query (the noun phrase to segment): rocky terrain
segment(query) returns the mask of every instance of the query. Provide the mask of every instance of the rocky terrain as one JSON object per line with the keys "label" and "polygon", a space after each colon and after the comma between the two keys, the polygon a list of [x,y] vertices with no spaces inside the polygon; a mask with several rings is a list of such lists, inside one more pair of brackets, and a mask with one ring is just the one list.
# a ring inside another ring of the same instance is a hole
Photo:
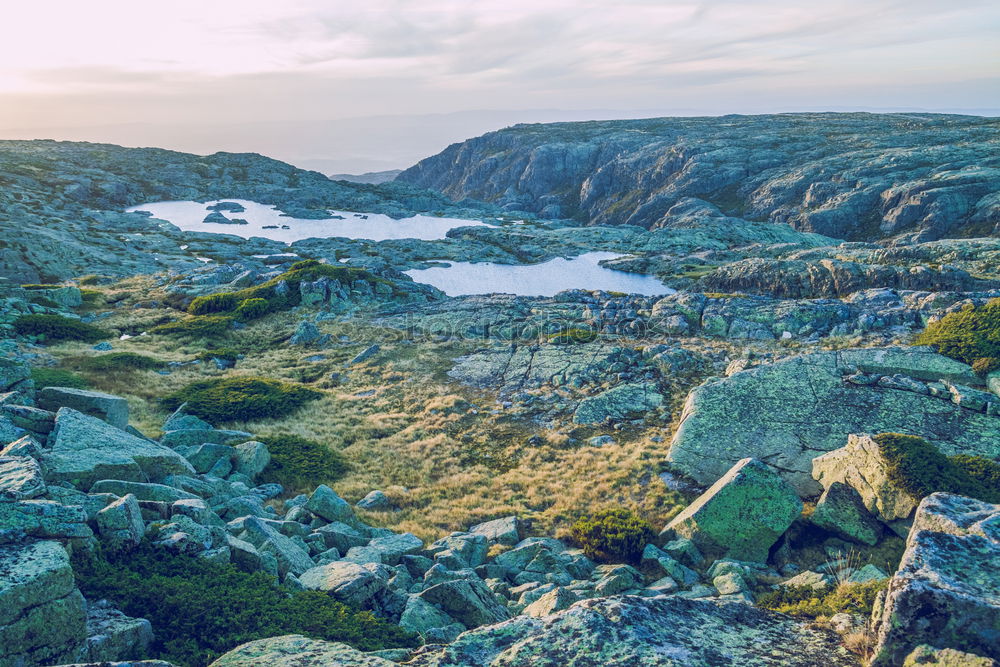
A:
{"label": "rocky terrain", "polygon": [[457,199],[474,198],[554,218],[567,217],[598,225],[631,224],[653,229],[684,224],[674,208],[688,197],[708,202],[730,215],[748,220],[775,222],[841,239],[870,241],[899,236],[918,241],[996,235],[1000,214],[997,161],[1000,124],[996,119],[928,114],[794,114],[705,118],[670,118],[515,126],[456,144],[404,171],[397,180],[439,190]]}
{"label": "rocky terrain", "polygon": [[[1000,652],[1000,239],[996,238],[995,122],[961,117],[845,114],[519,126],[460,144],[383,185],[349,184],[253,155],[194,156],[151,149],[45,142],[0,143],[0,479],[0,667],[59,665],[241,666],[800,665],[996,665]],[[420,211],[487,221],[436,241],[309,239],[291,244],[180,229],[123,208],[152,200],[246,198],[317,219],[335,208],[405,216]],[[597,250],[620,254],[606,266],[656,276],[677,291],[655,297],[578,289],[543,298],[489,294],[451,298],[401,272],[443,260],[526,263]]]}

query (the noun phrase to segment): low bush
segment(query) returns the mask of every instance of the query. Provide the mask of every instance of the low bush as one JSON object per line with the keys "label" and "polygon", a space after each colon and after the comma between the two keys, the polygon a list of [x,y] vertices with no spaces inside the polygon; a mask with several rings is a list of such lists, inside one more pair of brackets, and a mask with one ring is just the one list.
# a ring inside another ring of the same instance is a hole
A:
{"label": "low bush", "polygon": [[317,399],[321,396],[320,392],[299,385],[263,378],[237,376],[194,382],[161,400],[168,410],[174,410],[183,403],[187,403],[188,412],[214,424],[227,422],[271,418],[279,418],[289,415],[309,401]]}
{"label": "low bush", "polygon": [[202,315],[232,311],[239,303],[234,293],[229,292],[210,294],[211,295],[200,296],[192,300],[187,310],[188,313],[194,315]]}
{"label": "low bush", "polygon": [[322,483],[332,483],[347,473],[349,467],[342,455],[328,446],[318,442],[290,434],[276,434],[260,438],[267,446],[272,459],[262,474],[264,482],[278,482],[288,490],[301,490]]}
{"label": "low bush", "polygon": [[31,368],[31,377],[34,382],[36,390],[51,386],[62,387],[67,387],[79,389],[85,389],[89,388],[89,384],[86,379],[68,370],[55,368],[39,367]]}
{"label": "low bush", "polygon": [[644,548],[655,536],[649,523],[629,510],[621,509],[609,509],[600,511],[589,517],[582,518],[574,523],[571,527],[572,538],[589,557],[602,561],[638,563]]}
{"label": "low bush", "polygon": [[972,366],[973,371],[982,377],[984,377],[993,372],[1000,371],[1000,358],[996,357],[980,357],[973,361]]}
{"label": "low bush", "polygon": [[96,342],[111,337],[110,333],[92,325],[73,318],[52,314],[30,314],[19,317],[13,324],[16,334],[24,336],[37,336],[46,341],[69,341]]}
{"label": "low bush", "polygon": [[80,289],[81,297],[84,304],[93,305],[100,303],[103,299],[103,292],[91,289]]}
{"label": "low bush", "polygon": [[887,473],[890,480],[911,495],[918,499],[935,492],[947,492],[970,496],[989,502],[1000,502],[1000,484],[996,483],[1000,475],[1000,465],[984,457],[961,456],[947,457],[924,439],[916,436],[894,433],[884,433],[874,436],[887,466]]}
{"label": "low bush", "polygon": [[934,346],[941,354],[971,365],[983,358],[1000,358],[1000,299],[994,299],[979,307],[968,305],[958,311],[947,314],[939,320],[930,324],[926,328],[916,339],[916,344]]}
{"label": "low bush", "polygon": [[115,556],[91,555],[80,549],[74,552],[73,568],[79,588],[88,599],[109,599],[127,615],[149,619],[156,632],[149,656],[187,667],[202,667],[238,645],[258,639],[289,634],[300,634],[319,639],[343,642],[365,651],[396,647],[411,647],[418,644],[414,636],[369,612],[355,610],[318,591],[289,593],[277,586],[273,577],[263,573],[245,573],[229,565],[172,553],[145,543],[131,553]]}
{"label": "low bush", "polygon": [[150,333],[165,335],[172,335],[184,338],[218,338],[227,335],[232,326],[233,317],[222,315],[212,315],[190,317],[156,326],[151,329]]}
{"label": "low bush", "polygon": [[571,328],[548,336],[549,343],[558,344],[579,344],[592,342],[597,339],[598,335],[595,331],[585,328]]}
{"label": "low bush", "polygon": [[888,579],[878,581],[872,581],[861,583],[843,583],[836,586],[827,586],[815,589],[810,586],[780,586],[775,590],[766,592],[758,596],[756,602],[758,607],[805,618],[829,617],[839,613],[859,614],[866,617],[870,616],[877,594],[887,586]]}
{"label": "low bush", "polygon": [[267,300],[262,298],[251,298],[242,300],[235,310],[236,316],[243,320],[250,320],[259,318],[268,313],[270,306]]}
{"label": "low bush", "polygon": [[114,352],[96,356],[80,357],[75,362],[82,370],[96,372],[147,370],[160,370],[166,366],[166,362],[144,355],[128,352]]}

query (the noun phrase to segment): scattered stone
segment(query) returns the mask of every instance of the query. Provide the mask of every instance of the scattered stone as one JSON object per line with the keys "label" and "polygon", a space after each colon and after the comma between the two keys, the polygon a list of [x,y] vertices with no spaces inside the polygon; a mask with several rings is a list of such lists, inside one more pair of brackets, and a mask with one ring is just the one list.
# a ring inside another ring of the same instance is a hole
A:
{"label": "scattered stone", "polygon": [[380,351],[381,347],[377,344],[372,344],[349,361],[346,365],[351,366],[365,362],[371,358]]}
{"label": "scattered stone", "polygon": [[484,535],[490,544],[500,544],[513,546],[522,540],[523,523],[515,516],[510,516],[477,524],[470,528],[468,532]]}
{"label": "scattered stone", "polygon": [[379,490],[373,490],[366,495],[363,499],[359,501],[356,505],[359,509],[370,511],[390,511],[396,509],[395,505],[385,493]]}

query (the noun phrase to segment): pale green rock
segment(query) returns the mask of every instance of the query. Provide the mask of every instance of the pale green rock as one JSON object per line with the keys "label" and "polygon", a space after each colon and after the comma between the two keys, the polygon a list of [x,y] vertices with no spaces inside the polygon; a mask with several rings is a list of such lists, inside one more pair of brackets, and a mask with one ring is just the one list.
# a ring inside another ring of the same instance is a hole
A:
{"label": "pale green rock", "polygon": [[882,527],[867,509],[861,496],[855,489],[840,482],[834,482],[829,485],[821,496],[810,519],[817,526],[831,532],[848,541],[870,545],[876,545],[882,533]]}
{"label": "pale green rock", "polygon": [[939,649],[926,645],[922,645],[917,647],[908,655],[903,663],[903,667],[997,667],[997,662],[991,658],[952,649]]}
{"label": "pale green rock", "polygon": [[497,599],[487,586],[479,578],[468,580],[464,579],[443,582],[430,587],[419,594],[422,599],[437,607],[468,628],[472,628],[505,620],[510,617],[510,612]]}
{"label": "pale green rock", "polygon": [[847,580],[850,583],[866,583],[872,581],[880,581],[889,578],[889,575],[873,564],[869,563],[855,571],[851,573]]}
{"label": "pale green rock", "polygon": [[871,513],[886,522],[909,518],[921,500],[911,495],[891,480],[879,445],[869,434],[850,434],[845,446],[813,459],[813,476],[824,488],[831,488],[836,482],[857,491],[864,507]]}
{"label": "pale green rock", "polygon": [[128,426],[129,410],[127,402],[124,398],[101,392],[65,387],[45,387],[38,392],[37,401],[39,407],[47,410],[56,411],[63,407],[71,408],[84,414],[99,418],[120,429],[124,429]]}
{"label": "pale green rock", "polygon": [[172,503],[179,500],[188,499],[197,499],[196,495],[187,492],[164,484],[147,483],[124,481],[113,479],[104,479],[98,481],[90,487],[90,493],[109,493],[120,496],[131,494],[135,495],[138,500]]}
{"label": "pale green rock", "polygon": [[872,666],[877,667],[898,666],[917,646],[924,645],[988,656],[1000,655],[1000,561],[1000,506],[953,494],[935,493],[923,499],[917,509],[899,568],[890,580],[882,608],[872,615],[878,618],[877,639]]}
{"label": "pale green rock", "polygon": [[260,554],[272,554],[277,561],[279,574],[283,576],[289,572],[297,577],[315,566],[307,550],[294,540],[282,534],[258,517],[248,517],[243,525],[244,531],[239,538],[254,545]]}
{"label": "pale green rock", "polygon": [[349,561],[336,561],[304,571],[298,578],[306,589],[325,591],[339,601],[360,608],[365,606],[375,595],[385,590],[388,584],[388,578],[382,576],[379,570]]}
{"label": "pale green rock", "polygon": [[137,498],[132,494],[127,494],[96,513],[96,520],[99,535],[111,551],[121,551],[130,549],[138,545],[144,536],[145,525]]}
{"label": "pale green rock", "polygon": [[574,414],[573,422],[579,424],[599,424],[609,419],[618,421],[656,409],[663,404],[663,397],[654,383],[642,382],[619,385],[598,395],[582,400]]}
{"label": "pale green rock", "polygon": [[87,524],[87,514],[82,506],[67,506],[48,500],[33,499],[15,502],[0,502],[0,543],[17,540],[25,536],[43,539],[48,538],[59,538],[64,539],[93,537],[93,532]]}
{"label": "pale green rock", "polygon": [[744,665],[758,667],[844,667],[858,665],[858,659],[841,646],[836,633],[746,604],[731,604],[669,596],[651,597],[626,596],[583,600],[543,618],[520,616],[508,621],[466,632],[446,647],[421,653],[407,664],[413,667],[484,667],[542,666],[605,667],[609,666],[682,667],[717,665]]}
{"label": "pale green rock", "polygon": [[544,594],[525,608],[522,613],[528,616],[543,617],[568,608],[580,599],[578,595],[566,588],[558,587]]}
{"label": "pale green rock", "polygon": [[264,443],[256,441],[247,441],[235,446],[236,453],[235,464],[236,472],[246,475],[253,479],[263,471],[269,463],[271,459],[269,451]]}
{"label": "pale green rock", "polygon": [[[738,460],[751,455],[773,466],[805,497],[817,496],[823,489],[811,478],[812,458],[843,446],[845,434],[889,432],[934,434],[935,443],[945,455],[969,454],[1000,458],[1000,418],[961,408],[948,399],[885,387],[859,386],[843,381],[845,371],[864,367],[874,373],[901,374],[926,380],[966,377],[972,369],[922,347],[907,348],[871,348],[813,353],[750,368],[725,378],[709,380],[689,393],[667,458],[675,468],[703,484],[712,484]],[[851,406],[839,410],[830,406]]]}
{"label": "pale green rock", "polygon": [[372,655],[363,653],[344,644],[311,639],[298,635],[284,636],[258,640],[240,646],[225,654],[212,663],[209,667],[396,667],[397,663]]}
{"label": "pale green rock", "polygon": [[348,524],[352,524],[356,522],[354,511],[350,504],[333,491],[330,487],[320,484],[314,491],[305,505],[305,509],[330,522],[340,522]]}
{"label": "pale green rock", "polygon": [[423,634],[434,628],[443,628],[455,623],[455,620],[436,607],[427,602],[417,595],[412,595],[408,597],[406,605],[400,618],[399,625],[409,631]]}
{"label": "pale green rock", "polygon": [[1000,371],[993,371],[987,377],[987,387],[994,395],[1000,396]]}
{"label": "pale green rock", "polygon": [[51,446],[41,462],[48,482],[67,481],[78,487],[88,488],[97,480],[108,479],[143,482],[173,474],[192,475],[195,471],[184,458],[172,450],[154,442],[137,437],[96,418],[88,416],[70,408],[60,408],[57,414],[55,428],[48,438]]}
{"label": "pale green rock", "polygon": [[0,456],[0,501],[9,500],[23,500],[37,497],[45,494],[46,488],[41,469],[37,462],[34,458],[18,456]]}
{"label": "pale green rock", "polygon": [[87,642],[77,658],[94,663],[128,660],[136,661],[146,655],[153,640],[153,632],[150,622],[146,619],[130,617],[106,603],[98,602],[88,605],[86,622],[87,626]]}
{"label": "pale green rock", "polygon": [[691,539],[702,553],[712,556],[759,562],[765,562],[770,548],[801,513],[803,505],[795,490],[769,466],[755,459],[748,458],[740,461],[728,472],[668,524],[665,530]]}
{"label": "pale green rock", "polygon": [[189,447],[207,443],[233,445],[247,440],[251,437],[250,433],[241,431],[207,428],[184,428],[165,431],[160,440],[160,444],[172,448]]}

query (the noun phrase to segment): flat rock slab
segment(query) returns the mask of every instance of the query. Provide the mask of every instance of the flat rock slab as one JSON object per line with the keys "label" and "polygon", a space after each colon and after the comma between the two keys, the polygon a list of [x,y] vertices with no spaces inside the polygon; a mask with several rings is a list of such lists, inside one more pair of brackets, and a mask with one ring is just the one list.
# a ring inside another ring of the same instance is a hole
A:
{"label": "flat rock slab", "polygon": [[36,497],[45,493],[46,487],[40,466],[34,458],[23,456],[0,456],[0,502],[7,500],[22,500]]}
{"label": "flat rock slab", "polygon": [[422,667],[494,667],[520,665],[594,667],[641,665],[645,667],[689,667],[693,665],[719,665],[803,667],[857,665],[858,660],[839,645],[839,637],[832,632],[810,627],[792,618],[739,603],[720,604],[709,601],[667,597],[624,596],[586,600],[544,618],[520,616],[509,621],[464,633],[453,643],[437,651],[420,655],[407,664]]}
{"label": "flat rock slab", "polygon": [[56,419],[56,426],[49,439],[51,447],[42,460],[47,482],[67,481],[78,487],[88,488],[101,479],[111,479],[138,482],[162,478],[170,474],[193,475],[195,470],[179,453],[154,442],[138,437],[98,419],[69,408],[59,408]]}
{"label": "flat rock slab", "polygon": [[619,421],[658,408],[665,400],[654,382],[639,382],[620,385],[582,401],[573,415],[573,422],[579,424],[599,424],[609,419]]}
{"label": "flat rock slab", "polygon": [[47,410],[56,411],[62,407],[69,407],[91,416],[97,417],[120,429],[124,429],[128,425],[129,411],[127,402],[124,398],[100,392],[66,387],[45,387],[38,394],[37,400],[39,407]]}
{"label": "flat rock slab", "polygon": [[448,375],[463,383],[475,386],[495,388],[507,392],[551,384],[563,385],[577,378],[584,380],[606,379],[608,367],[614,363],[621,352],[620,348],[598,343],[570,345],[500,345],[479,351],[458,359]]}
{"label": "flat rock slab", "polygon": [[832,351],[809,354],[738,372],[726,378],[710,380],[689,393],[668,458],[677,469],[703,484],[712,484],[735,463],[745,457],[755,457],[775,467],[804,497],[818,495],[823,489],[811,476],[811,461],[815,457],[843,446],[846,433],[904,432],[918,434],[934,442],[943,453],[1000,456],[1000,418],[964,409],[942,398],[878,386],[859,386],[843,381],[843,370],[850,368],[886,374],[902,374],[923,380],[968,378],[968,367],[922,347]]}

